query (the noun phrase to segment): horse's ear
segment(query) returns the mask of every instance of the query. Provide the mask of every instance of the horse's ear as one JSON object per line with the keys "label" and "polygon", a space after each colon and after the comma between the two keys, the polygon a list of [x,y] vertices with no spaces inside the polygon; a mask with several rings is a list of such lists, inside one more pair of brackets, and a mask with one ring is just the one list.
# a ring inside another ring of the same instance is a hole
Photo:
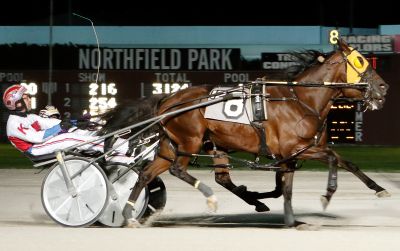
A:
{"label": "horse's ear", "polygon": [[348,45],[344,40],[340,38],[340,39],[337,40],[338,43],[337,43],[339,47],[340,50],[344,52],[344,53],[348,55],[349,54],[351,53],[351,50]]}

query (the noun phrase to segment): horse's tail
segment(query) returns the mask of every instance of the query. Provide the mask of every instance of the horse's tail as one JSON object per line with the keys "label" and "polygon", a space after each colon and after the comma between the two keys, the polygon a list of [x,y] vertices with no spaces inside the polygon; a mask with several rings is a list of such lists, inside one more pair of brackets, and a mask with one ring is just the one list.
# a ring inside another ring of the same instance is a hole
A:
{"label": "horse's tail", "polygon": [[[148,98],[142,98],[137,100],[131,101],[126,101],[118,105],[114,108],[103,114],[98,118],[106,122],[105,123],[97,134],[98,135],[103,135],[148,119],[153,117],[156,113],[160,102],[168,95],[164,94],[161,94],[159,95],[154,95]],[[139,128],[135,128],[135,131],[141,130],[140,126]]]}

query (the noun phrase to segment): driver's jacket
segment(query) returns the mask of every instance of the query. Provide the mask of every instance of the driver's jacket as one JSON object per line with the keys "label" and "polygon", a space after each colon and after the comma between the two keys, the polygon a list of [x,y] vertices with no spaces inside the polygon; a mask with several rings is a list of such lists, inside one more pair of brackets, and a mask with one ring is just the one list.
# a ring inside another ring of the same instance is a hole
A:
{"label": "driver's jacket", "polygon": [[13,145],[20,151],[24,152],[31,148],[33,144],[42,143],[53,137],[58,134],[61,130],[60,123],[62,121],[54,118],[43,118],[35,114],[23,114],[19,115],[11,114],[8,119],[7,124],[7,134],[8,138]]}

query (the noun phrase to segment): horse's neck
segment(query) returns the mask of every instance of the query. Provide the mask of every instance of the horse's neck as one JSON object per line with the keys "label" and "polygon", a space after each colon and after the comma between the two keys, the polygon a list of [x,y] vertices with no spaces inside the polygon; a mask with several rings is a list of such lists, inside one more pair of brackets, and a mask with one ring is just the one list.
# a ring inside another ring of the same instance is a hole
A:
{"label": "horse's neck", "polygon": [[[298,87],[297,95],[300,100],[319,115],[320,118],[324,118],[327,116],[331,106],[333,103],[333,99],[338,94],[337,90],[330,88],[322,88],[302,87]],[[319,74],[315,72],[314,73],[304,74],[295,81],[302,82],[333,82],[337,81],[335,74],[330,72],[328,73],[323,73]],[[321,77],[314,77],[319,75]]]}

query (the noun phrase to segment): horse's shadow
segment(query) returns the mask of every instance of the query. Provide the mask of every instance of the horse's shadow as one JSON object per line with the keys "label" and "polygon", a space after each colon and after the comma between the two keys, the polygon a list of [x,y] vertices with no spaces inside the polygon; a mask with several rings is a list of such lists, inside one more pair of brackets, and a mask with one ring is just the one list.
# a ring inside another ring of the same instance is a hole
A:
{"label": "horse's shadow", "polygon": [[[257,214],[247,213],[249,214],[217,214],[209,215],[199,214],[187,215],[189,214],[181,215],[161,215],[151,221],[148,225],[155,227],[171,227],[186,226],[209,227],[237,227],[244,228],[242,227],[263,228],[286,228],[284,221],[284,215],[279,213]],[[298,218],[309,218],[323,220],[336,220],[340,218],[340,216],[324,213],[302,213],[294,215]]]}

